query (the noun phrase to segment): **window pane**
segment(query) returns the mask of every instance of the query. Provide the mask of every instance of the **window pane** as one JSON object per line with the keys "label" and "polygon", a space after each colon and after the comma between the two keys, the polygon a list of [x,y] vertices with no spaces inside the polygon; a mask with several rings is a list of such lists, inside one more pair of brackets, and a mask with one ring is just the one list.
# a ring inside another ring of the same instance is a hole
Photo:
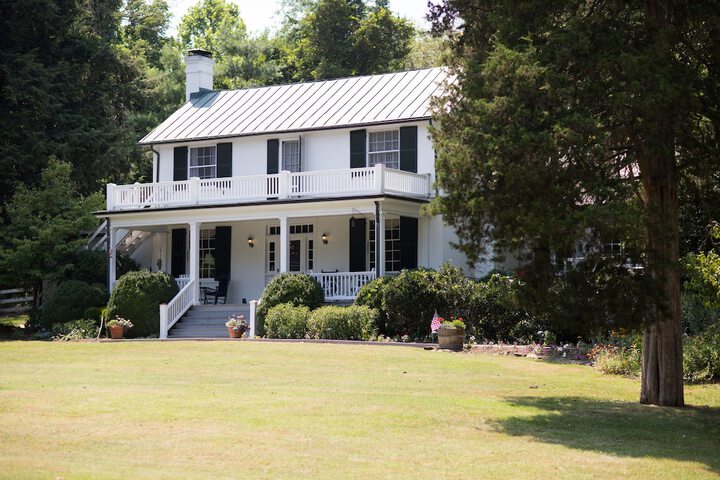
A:
{"label": "window pane", "polygon": [[200,235],[200,278],[210,279],[215,277],[215,230],[201,230]]}
{"label": "window pane", "polygon": [[399,169],[399,130],[390,130],[392,131],[369,132],[369,141],[368,166],[373,166],[379,164],[383,164],[390,168]]}
{"label": "window pane", "polygon": [[204,147],[190,148],[189,177],[197,177],[202,179],[211,178],[216,178],[216,146]]}
{"label": "window pane", "polygon": [[291,141],[282,141],[282,170],[293,172],[301,172],[300,157],[300,142],[296,139]]}

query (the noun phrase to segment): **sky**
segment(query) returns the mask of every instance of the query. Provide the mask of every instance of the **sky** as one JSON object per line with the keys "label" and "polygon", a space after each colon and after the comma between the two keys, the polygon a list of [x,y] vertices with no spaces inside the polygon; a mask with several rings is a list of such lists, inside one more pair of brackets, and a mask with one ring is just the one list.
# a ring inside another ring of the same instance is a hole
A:
{"label": "sky", "polygon": [[[277,14],[281,4],[281,0],[229,0],[238,5],[241,17],[245,22],[250,32],[256,33],[267,28],[272,29],[280,25],[281,17]],[[390,0],[390,9],[401,16],[408,18],[421,28],[429,28],[429,24],[423,19],[427,12],[427,0]],[[172,16],[170,33],[174,34],[181,19],[191,5],[197,4],[199,0],[168,0]]]}

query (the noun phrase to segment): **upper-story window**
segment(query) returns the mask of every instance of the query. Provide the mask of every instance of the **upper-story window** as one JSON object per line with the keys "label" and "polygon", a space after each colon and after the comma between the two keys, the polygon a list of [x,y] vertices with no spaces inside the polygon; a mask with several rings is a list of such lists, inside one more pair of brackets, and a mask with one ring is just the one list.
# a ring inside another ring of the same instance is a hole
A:
{"label": "upper-story window", "polygon": [[288,140],[282,142],[282,161],[281,170],[292,172],[301,172],[301,162],[300,141],[296,139],[297,140]]}
{"label": "upper-story window", "polygon": [[217,151],[216,146],[208,146],[204,147],[193,147],[189,149],[189,178],[196,177],[201,179],[216,178],[217,176]]}
{"label": "upper-story window", "polygon": [[374,166],[381,163],[390,168],[399,169],[400,158],[399,151],[399,130],[390,130],[386,131],[369,132],[368,137],[368,166]]}

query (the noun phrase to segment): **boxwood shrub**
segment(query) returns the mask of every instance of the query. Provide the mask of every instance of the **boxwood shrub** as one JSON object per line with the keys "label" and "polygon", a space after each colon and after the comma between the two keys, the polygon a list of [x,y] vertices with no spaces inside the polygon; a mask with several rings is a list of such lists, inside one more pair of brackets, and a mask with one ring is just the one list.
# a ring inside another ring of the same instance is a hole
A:
{"label": "boxwood shrub", "polygon": [[100,285],[92,285],[83,281],[73,280],[69,280],[60,283],[54,293],[44,303],[41,312],[40,319],[42,326],[49,329],[54,324],[63,323],[82,318],[86,310],[91,307],[101,307],[108,301],[108,294],[104,286]]}
{"label": "boxwood shrub", "polygon": [[376,320],[378,311],[365,306],[350,306],[346,307],[334,306],[325,306],[313,311],[308,321],[308,336],[312,338],[323,339],[364,340],[373,340],[377,335]]}
{"label": "boxwood shrub", "polygon": [[159,334],[159,305],[170,301],[179,291],[176,281],[170,275],[160,272],[153,273],[146,270],[128,273],[119,278],[114,288],[108,304],[108,318],[112,319],[118,316],[130,320],[135,326],[125,334],[129,337],[145,337]]}
{"label": "boxwood shrub", "polygon": [[305,274],[283,273],[274,277],[265,288],[261,297],[257,312],[257,331],[259,335],[265,335],[264,321],[269,310],[274,307],[283,303],[289,303],[295,306],[305,305],[311,310],[323,305],[324,299],[324,294],[321,286],[315,279]]}
{"label": "boxwood shrub", "polygon": [[267,312],[265,323],[265,332],[267,337],[272,338],[291,338],[300,339],[305,338],[308,324],[308,320],[310,313],[309,308],[303,305],[299,306],[295,306],[289,303],[284,303],[273,307]]}

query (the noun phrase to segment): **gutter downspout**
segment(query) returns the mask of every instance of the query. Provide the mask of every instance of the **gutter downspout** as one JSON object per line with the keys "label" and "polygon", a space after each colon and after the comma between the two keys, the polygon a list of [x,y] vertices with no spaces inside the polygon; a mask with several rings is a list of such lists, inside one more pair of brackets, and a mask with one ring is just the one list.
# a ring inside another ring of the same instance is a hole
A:
{"label": "gutter downspout", "polygon": [[154,145],[150,145],[150,149],[153,155],[155,167],[153,173],[153,183],[157,183],[159,179],[159,174],[160,164],[159,166],[160,157],[159,153],[156,149],[155,151]]}

